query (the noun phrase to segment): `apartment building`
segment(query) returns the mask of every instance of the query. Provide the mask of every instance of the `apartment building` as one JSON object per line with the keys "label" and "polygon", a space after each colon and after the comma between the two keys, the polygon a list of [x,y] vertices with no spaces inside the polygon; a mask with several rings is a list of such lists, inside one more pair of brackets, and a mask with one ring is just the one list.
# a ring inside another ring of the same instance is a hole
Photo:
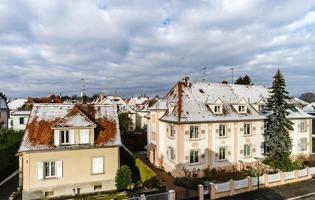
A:
{"label": "apartment building", "polygon": [[116,172],[119,167],[119,147],[121,143],[117,113],[115,107],[111,105],[83,104],[34,104],[30,116],[22,142],[18,153],[19,157],[19,170],[20,186],[22,186],[22,196],[23,200],[61,197],[64,198],[71,198],[77,195],[115,190],[115,176]]}
{"label": "apartment building", "polygon": [[[250,166],[256,162],[255,157],[263,158],[266,149],[263,136],[264,130],[264,123],[267,113],[264,108],[268,94],[268,89],[262,86],[251,86],[237,85],[224,83],[220,84],[216,83],[193,82],[187,77],[180,81],[160,100],[153,106],[149,108],[150,112],[148,127],[148,140],[147,151],[150,162],[170,173],[175,177],[185,176],[187,173],[195,175],[202,175],[203,169],[210,168],[215,168],[221,170],[237,169]],[[311,153],[312,125],[312,117],[298,108],[293,106],[289,111],[289,117],[293,123],[294,130],[290,132],[293,146],[292,155],[308,155]]]}

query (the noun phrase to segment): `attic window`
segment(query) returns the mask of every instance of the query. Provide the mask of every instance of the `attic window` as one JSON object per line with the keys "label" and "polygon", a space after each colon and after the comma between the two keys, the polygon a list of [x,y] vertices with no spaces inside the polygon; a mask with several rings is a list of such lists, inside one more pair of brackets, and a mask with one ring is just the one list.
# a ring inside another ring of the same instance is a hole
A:
{"label": "attic window", "polygon": [[220,105],[215,105],[214,108],[214,113],[217,114],[221,114],[222,112],[222,106]]}
{"label": "attic window", "polygon": [[265,106],[263,104],[259,104],[258,107],[258,111],[264,111],[265,110]]}
{"label": "attic window", "polygon": [[200,93],[206,93],[201,89],[199,89]]}
{"label": "attic window", "polygon": [[245,113],[246,111],[246,106],[244,105],[239,105],[238,108],[238,112],[241,113]]}

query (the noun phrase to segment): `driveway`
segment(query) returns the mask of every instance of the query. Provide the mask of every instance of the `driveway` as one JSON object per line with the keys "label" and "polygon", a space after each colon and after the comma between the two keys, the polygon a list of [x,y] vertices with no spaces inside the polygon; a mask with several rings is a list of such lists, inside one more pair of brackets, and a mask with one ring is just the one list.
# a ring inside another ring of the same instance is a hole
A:
{"label": "driveway", "polygon": [[286,185],[271,188],[267,189],[263,189],[259,191],[254,191],[237,195],[231,197],[221,198],[221,200],[286,200],[284,199],[291,200],[299,199],[308,200],[315,199],[315,181],[313,180],[307,180],[309,181],[305,181]]}

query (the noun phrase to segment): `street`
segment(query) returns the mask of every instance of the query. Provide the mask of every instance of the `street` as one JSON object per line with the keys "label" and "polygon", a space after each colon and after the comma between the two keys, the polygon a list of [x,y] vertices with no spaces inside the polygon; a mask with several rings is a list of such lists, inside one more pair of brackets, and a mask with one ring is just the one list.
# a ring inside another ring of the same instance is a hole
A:
{"label": "street", "polygon": [[[221,200],[285,200],[283,199],[292,200],[302,199],[305,200],[311,200],[315,199],[315,194],[313,194],[315,191],[315,181],[313,180],[307,180],[309,181],[298,182],[300,183],[295,183],[267,189],[263,189],[259,191],[254,191],[246,193],[236,195],[231,197],[221,198]],[[312,194],[310,195],[308,197],[308,194]]]}

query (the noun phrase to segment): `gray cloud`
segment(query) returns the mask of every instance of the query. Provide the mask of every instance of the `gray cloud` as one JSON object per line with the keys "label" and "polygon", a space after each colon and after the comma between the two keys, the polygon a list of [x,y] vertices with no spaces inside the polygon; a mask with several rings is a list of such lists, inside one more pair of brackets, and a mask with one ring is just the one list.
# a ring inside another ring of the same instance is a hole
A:
{"label": "gray cloud", "polygon": [[[224,79],[231,80],[230,67],[234,68],[235,76],[249,74],[256,84],[269,85],[275,69],[280,67],[287,80],[288,90],[294,95],[307,91],[314,91],[315,59],[315,10],[315,0],[308,0],[301,2],[294,0],[283,1],[241,0],[227,0],[149,1],[145,0],[125,1],[116,0],[92,1],[80,0],[66,1],[48,0],[42,1],[38,0],[16,1],[6,0],[0,4],[0,90],[12,97],[35,95],[45,95],[49,92],[68,94],[79,93],[81,77],[86,80],[86,86],[90,94],[101,91],[111,93],[115,91],[124,96],[145,93],[153,95],[157,94],[161,95],[183,76],[189,75],[195,80],[207,79],[208,81],[217,82]],[[202,72],[204,66],[207,70]]]}

